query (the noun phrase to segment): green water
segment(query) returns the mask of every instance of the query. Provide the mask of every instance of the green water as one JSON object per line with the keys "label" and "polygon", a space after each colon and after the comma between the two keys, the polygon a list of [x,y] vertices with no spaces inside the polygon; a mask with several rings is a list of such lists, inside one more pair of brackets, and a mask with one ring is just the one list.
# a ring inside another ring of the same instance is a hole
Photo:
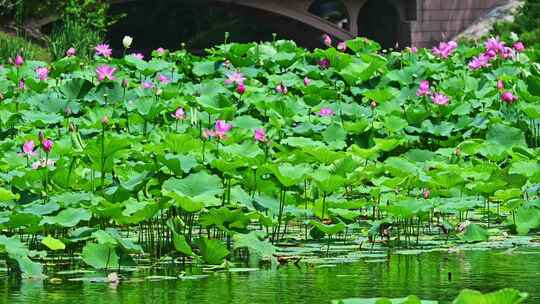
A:
{"label": "green water", "polygon": [[[367,260],[337,265],[301,265],[300,269],[292,265],[270,269],[236,273],[226,272],[212,272],[206,278],[195,280],[165,280],[153,282],[143,279],[149,275],[160,274],[141,271],[121,274],[125,280],[116,286],[107,283],[71,282],[64,279],[61,284],[52,284],[48,280],[40,281],[18,280],[7,278],[4,272],[0,272],[0,303],[89,303],[93,304],[104,303],[213,303],[330,303],[330,300],[354,297],[402,297],[413,293],[424,299],[435,299],[447,304],[462,288],[471,288],[486,292],[509,287],[530,293],[530,297],[525,303],[540,303],[540,250],[519,249],[509,254],[499,250],[483,251],[462,251],[457,253],[431,252],[418,255],[393,255],[389,261]],[[161,274],[172,275],[176,273],[169,271]],[[103,274],[95,273],[91,276],[99,276]],[[450,280],[448,272],[453,273]]]}

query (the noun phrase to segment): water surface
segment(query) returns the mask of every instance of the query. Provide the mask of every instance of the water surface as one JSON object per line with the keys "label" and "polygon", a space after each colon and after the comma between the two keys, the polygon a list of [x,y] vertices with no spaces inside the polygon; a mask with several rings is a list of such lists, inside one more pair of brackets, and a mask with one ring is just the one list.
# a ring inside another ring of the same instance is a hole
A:
{"label": "water surface", "polygon": [[[175,280],[149,281],[143,279],[150,274],[146,270],[121,274],[127,280],[116,286],[107,283],[71,282],[64,279],[61,284],[54,284],[47,280],[39,281],[10,279],[5,276],[5,272],[0,272],[0,303],[52,303],[56,304],[89,303],[93,304],[104,303],[210,303],[214,304],[227,303],[329,303],[333,299],[357,297],[402,297],[413,293],[424,299],[438,300],[447,304],[465,287],[487,292],[507,287],[515,288],[529,293],[530,297],[526,303],[540,303],[540,250],[525,250],[519,249],[510,253],[499,250],[448,252],[430,252],[417,255],[393,255],[389,260],[371,259],[336,265],[314,264],[310,265],[302,264],[300,268],[290,265],[271,269],[242,272],[212,272],[206,278],[195,280]],[[103,274],[95,273],[91,276],[99,276]],[[168,270],[167,275],[175,274]]]}

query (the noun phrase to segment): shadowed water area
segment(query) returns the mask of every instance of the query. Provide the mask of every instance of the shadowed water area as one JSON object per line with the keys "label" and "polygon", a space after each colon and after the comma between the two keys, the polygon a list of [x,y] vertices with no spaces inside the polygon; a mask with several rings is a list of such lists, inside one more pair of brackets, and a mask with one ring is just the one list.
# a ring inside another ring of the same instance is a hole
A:
{"label": "shadowed water area", "polygon": [[[143,303],[329,303],[333,300],[346,298],[399,297],[414,294],[423,299],[438,300],[442,303],[448,303],[455,298],[461,289],[469,288],[487,292],[509,287],[529,293],[529,299],[524,303],[540,303],[540,249],[521,249],[511,250],[492,250],[462,251],[454,253],[443,251],[427,252],[420,254],[393,254],[388,261],[380,255],[350,263],[335,264],[335,259],[321,260],[316,263],[300,263],[298,268],[293,265],[281,266],[276,269],[233,269],[229,271],[205,272],[205,276],[192,276],[178,280],[179,271],[170,268],[150,271],[144,270],[122,273],[123,281],[117,285],[94,282],[73,282],[66,279],[82,276],[52,275],[64,279],[58,284],[53,284],[48,281],[18,280],[7,278],[5,272],[0,272],[0,303],[128,303],[132,304]],[[104,277],[104,273],[88,273],[86,277]],[[155,275],[170,276],[167,280],[154,277],[155,281],[150,277]],[[193,269],[194,273],[202,274],[202,270]]]}

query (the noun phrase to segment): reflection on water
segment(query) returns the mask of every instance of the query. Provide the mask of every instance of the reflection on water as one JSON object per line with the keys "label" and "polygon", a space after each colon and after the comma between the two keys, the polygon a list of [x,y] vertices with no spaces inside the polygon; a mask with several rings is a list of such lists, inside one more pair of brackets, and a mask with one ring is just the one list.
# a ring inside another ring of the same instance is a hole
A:
{"label": "reflection on water", "polygon": [[471,288],[486,292],[508,287],[515,288],[529,293],[530,297],[527,303],[540,303],[540,250],[524,252],[520,249],[508,254],[498,251],[463,251],[458,253],[432,252],[419,255],[395,255],[388,261],[376,260],[372,262],[368,260],[328,267],[301,265],[300,269],[294,266],[280,267],[274,270],[263,270],[247,272],[222,272],[212,273],[206,278],[195,280],[165,280],[161,281],[135,280],[149,275],[143,271],[122,274],[127,280],[116,286],[105,283],[75,282],[64,281],[60,284],[53,284],[48,281],[15,280],[6,278],[4,273],[0,271],[0,303],[89,303],[93,304],[106,303],[265,303],[329,303],[333,299],[357,297],[401,297],[411,294],[415,294],[424,299],[440,300],[444,304],[455,298],[460,289]]}

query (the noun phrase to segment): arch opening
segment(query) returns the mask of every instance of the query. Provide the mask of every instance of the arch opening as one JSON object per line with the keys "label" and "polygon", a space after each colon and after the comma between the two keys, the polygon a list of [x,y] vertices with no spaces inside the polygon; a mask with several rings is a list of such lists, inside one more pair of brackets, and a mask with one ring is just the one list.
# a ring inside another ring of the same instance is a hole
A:
{"label": "arch opening", "polygon": [[330,22],[335,24],[339,27],[346,30],[350,30],[350,17],[348,13],[347,8],[341,0],[315,0],[310,6],[308,10],[310,13],[320,17]]}
{"label": "arch opening", "polygon": [[358,30],[360,36],[364,36],[380,43],[383,48],[402,48],[410,44],[410,38],[408,34],[408,23],[402,21],[398,10],[394,3],[390,0],[368,0],[362,8],[358,17]]}
{"label": "arch opening", "polygon": [[320,31],[302,22],[271,12],[242,5],[234,2],[205,0],[190,1],[186,0],[163,0],[156,3],[142,0],[120,1],[111,7],[113,14],[127,13],[127,18],[123,19],[112,27],[107,35],[107,39],[111,44],[118,56],[122,55],[121,39],[125,35],[130,35],[134,37],[134,44],[130,52],[140,52],[147,56],[154,49],[161,47],[172,49],[179,49],[181,41],[185,43],[190,50],[196,53],[204,53],[206,48],[211,47],[224,41],[224,32],[230,32],[228,42],[240,42],[267,41],[273,39],[273,33],[277,33],[278,39],[292,39],[300,45],[309,48],[319,47],[318,39]]}

